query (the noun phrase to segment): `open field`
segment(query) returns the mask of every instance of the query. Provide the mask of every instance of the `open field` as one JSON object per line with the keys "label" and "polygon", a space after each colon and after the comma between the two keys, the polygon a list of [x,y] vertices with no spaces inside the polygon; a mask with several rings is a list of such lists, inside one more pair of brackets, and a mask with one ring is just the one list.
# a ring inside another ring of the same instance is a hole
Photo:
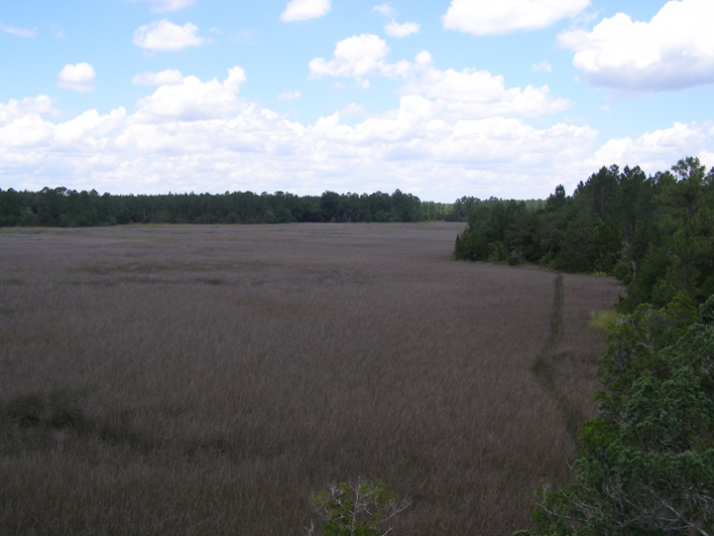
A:
{"label": "open field", "polygon": [[504,535],[528,525],[531,508],[530,488],[546,476],[563,483],[576,450],[572,434],[582,416],[592,415],[597,361],[605,346],[604,332],[588,327],[590,311],[609,308],[623,290],[612,280],[583,275],[562,275],[538,269],[450,261],[454,238],[464,224],[302,224],[267,226],[140,226],[81,229],[0,229],[0,533],[48,535],[299,535],[313,518],[309,497],[332,481],[378,478],[414,504],[396,520],[394,535]]}

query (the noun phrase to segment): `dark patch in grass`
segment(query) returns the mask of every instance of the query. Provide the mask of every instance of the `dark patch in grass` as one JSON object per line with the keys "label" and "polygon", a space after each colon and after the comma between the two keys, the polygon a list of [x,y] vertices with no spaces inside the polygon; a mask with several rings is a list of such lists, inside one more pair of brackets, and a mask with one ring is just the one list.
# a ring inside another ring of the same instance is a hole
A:
{"label": "dark patch in grass", "polygon": [[565,425],[571,437],[577,442],[578,431],[584,419],[582,411],[574,406],[559,388],[559,375],[556,365],[568,357],[566,353],[556,351],[563,336],[563,316],[565,297],[563,275],[558,275],[555,280],[554,302],[550,320],[550,332],[545,344],[531,370],[540,384],[551,393],[564,420]]}
{"label": "dark patch in grass", "polygon": [[45,410],[43,399],[38,395],[32,394],[19,397],[7,403],[2,414],[2,421],[9,421],[10,424],[14,424],[20,428],[25,429],[35,427],[39,425]]}
{"label": "dark patch in grass", "polygon": [[5,403],[0,418],[0,427],[11,433],[13,428],[28,432],[35,432],[40,435],[52,431],[62,431],[81,436],[93,436],[106,443],[115,446],[127,446],[144,451],[152,450],[157,445],[131,429],[131,416],[124,412],[115,418],[93,419],[82,410],[76,398],[65,391],[56,391],[45,397],[35,394],[20,396]]}

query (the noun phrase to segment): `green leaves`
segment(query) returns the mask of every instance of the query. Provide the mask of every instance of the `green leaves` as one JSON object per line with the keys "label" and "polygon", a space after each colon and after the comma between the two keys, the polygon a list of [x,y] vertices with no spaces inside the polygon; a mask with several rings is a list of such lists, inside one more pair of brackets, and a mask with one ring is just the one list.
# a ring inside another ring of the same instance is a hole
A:
{"label": "green leaves", "polygon": [[600,371],[605,389],[598,394],[601,409],[599,417],[586,423],[580,431],[581,451],[573,466],[574,482],[559,493],[541,488],[534,519],[538,535],[614,535],[711,534],[714,529],[714,324],[714,295],[696,311],[687,295],[681,293],[665,308],[656,310],[644,305],[614,328]]}
{"label": "green leaves", "polygon": [[[323,536],[382,536],[392,529],[384,529],[384,524],[411,505],[408,501],[398,502],[395,494],[389,490],[383,482],[377,480],[374,484],[360,480],[355,485],[344,482],[337,485],[334,484],[316,494],[313,500],[316,509],[322,519],[321,529]],[[308,533],[314,534],[313,526]]]}

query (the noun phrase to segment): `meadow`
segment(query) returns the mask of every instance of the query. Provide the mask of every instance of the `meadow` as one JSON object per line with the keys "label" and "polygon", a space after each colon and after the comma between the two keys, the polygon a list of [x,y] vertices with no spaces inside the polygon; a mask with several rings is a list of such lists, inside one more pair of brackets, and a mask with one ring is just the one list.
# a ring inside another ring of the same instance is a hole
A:
{"label": "meadow", "polygon": [[605,332],[587,326],[592,311],[610,309],[624,289],[611,278],[556,273],[539,268],[457,262],[451,259],[455,236],[465,225],[441,222],[405,224],[142,225],[73,229],[0,228],[0,533],[30,535],[300,535],[315,517],[309,498],[331,482],[380,479],[412,505],[394,522],[394,535],[505,535],[529,525],[533,487],[549,476],[556,486],[567,482],[576,450],[574,432],[583,418],[595,415],[596,368],[605,347]]}

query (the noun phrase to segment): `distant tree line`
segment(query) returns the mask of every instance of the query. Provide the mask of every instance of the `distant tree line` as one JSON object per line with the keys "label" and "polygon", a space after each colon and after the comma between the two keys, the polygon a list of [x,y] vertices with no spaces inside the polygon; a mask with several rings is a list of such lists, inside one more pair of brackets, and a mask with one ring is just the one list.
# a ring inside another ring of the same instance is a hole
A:
{"label": "distant tree line", "polygon": [[623,311],[632,310],[640,302],[662,307],[682,290],[696,303],[703,303],[714,291],[714,169],[708,172],[697,158],[690,157],[680,161],[669,170],[648,176],[638,167],[620,169],[616,166],[604,167],[579,184],[572,196],[566,196],[564,188],[559,185],[541,208],[530,211],[523,201],[492,199],[480,203],[470,215],[466,229],[456,238],[455,257],[466,260],[537,264],[568,272],[597,272],[615,276],[628,285],[628,296],[621,305]]}
{"label": "distant tree line", "polygon": [[[280,191],[273,193],[227,192],[223,194],[193,193],[154,195],[123,195],[99,194],[96,190],[78,191],[62,187],[54,188],[46,187],[37,192],[0,188],[0,226],[33,226],[78,227],[141,223],[189,223],[232,224],[315,222],[396,222],[441,221],[466,222],[474,211],[485,202],[475,197],[462,197],[452,204],[421,200],[416,196],[397,190],[391,194],[380,192],[368,194],[325,192],[320,196],[300,196]],[[543,207],[546,201],[530,200],[525,202],[528,211]]]}
{"label": "distant tree line", "polygon": [[454,205],[445,203],[423,202],[417,197],[397,190],[391,194],[380,192],[359,195],[355,193],[340,194],[328,191],[319,196],[299,196],[281,191],[273,193],[229,192],[222,194],[210,194],[122,195],[100,194],[95,190],[79,192],[62,187],[52,189],[47,187],[37,192],[0,189],[0,226],[53,226],[66,227],[112,225],[134,223],[248,223],[333,222],[409,222],[432,220],[466,221],[470,213],[459,207],[459,212],[454,214]]}

